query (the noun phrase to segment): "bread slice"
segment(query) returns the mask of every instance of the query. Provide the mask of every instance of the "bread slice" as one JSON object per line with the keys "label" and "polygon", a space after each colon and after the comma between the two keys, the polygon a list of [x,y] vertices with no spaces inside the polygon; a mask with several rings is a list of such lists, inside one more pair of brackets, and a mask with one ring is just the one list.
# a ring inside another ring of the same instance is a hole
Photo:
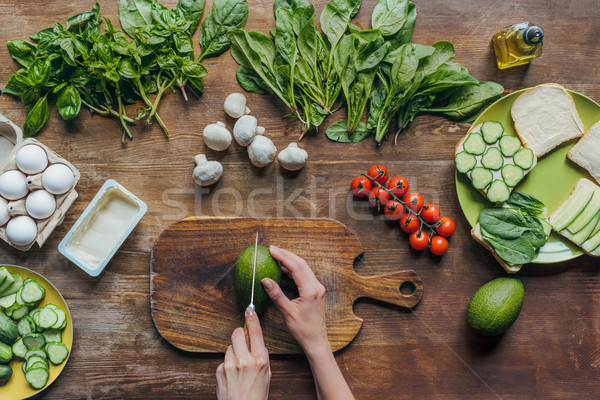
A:
{"label": "bread slice", "polygon": [[575,104],[572,98],[563,86],[552,83],[540,85],[526,91],[517,98],[511,107],[511,115],[514,122],[515,129],[524,146],[530,148],[538,158],[549,152],[562,143],[584,135],[584,125],[576,109]]}
{"label": "bread slice", "polygon": [[494,257],[508,273],[514,273],[518,272],[521,268],[523,264],[517,265],[510,265],[505,262],[493,249],[493,248],[486,243],[482,236],[480,225],[478,222],[471,230],[471,236],[479,243],[484,247],[491,252]]}
{"label": "bread slice", "polygon": [[588,171],[593,178],[600,184],[600,121],[591,127],[579,142],[572,147],[567,156],[572,161]]}

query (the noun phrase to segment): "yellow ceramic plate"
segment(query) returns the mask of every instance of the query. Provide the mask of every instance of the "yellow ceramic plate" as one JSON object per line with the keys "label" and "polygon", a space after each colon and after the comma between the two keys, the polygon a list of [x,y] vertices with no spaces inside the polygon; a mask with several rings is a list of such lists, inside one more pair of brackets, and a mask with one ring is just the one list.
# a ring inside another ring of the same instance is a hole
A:
{"label": "yellow ceramic plate", "polygon": [[[61,364],[56,366],[50,363],[49,376],[48,382],[45,387],[39,390],[33,389],[25,379],[25,375],[22,370],[22,362],[15,357],[10,364],[13,370],[13,374],[8,383],[0,387],[0,400],[10,400],[25,399],[35,395],[47,388],[59,375],[66,365],[68,358]],[[32,278],[36,279],[45,289],[45,297],[39,305],[54,304],[66,312],[67,324],[62,333],[62,341],[67,347],[70,353],[72,348],[73,334],[72,322],[70,312],[66,303],[58,290],[44,277],[33,271],[23,267],[8,265],[0,265],[6,267],[10,272],[19,274],[23,279]]]}
{"label": "yellow ceramic plate", "polygon": [[[537,164],[525,177],[514,190],[531,194],[541,200],[548,208],[550,214],[556,210],[568,196],[579,179],[585,177],[594,181],[587,172],[566,158],[567,153],[578,140],[573,140],[558,147],[550,153],[539,159]],[[458,198],[462,209],[471,226],[477,224],[479,213],[482,209],[493,206],[472,185],[467,176],[456,171],[455,179]],[[583,251],[566,239],[553,232],[545,245],[540,250],[533,263],[554,263],[568,260],[582,255]],[[515,135],[514,127],[510,113],[511,106],[518,96],[526,89],[505,96],[494,103],[479,116],[473,124],[471,128],[487,120],[501,121],[507,133]],[[589,98],[573,91],[569,91],[574,100],[577,109],[586,129],[590,127],[600,119],[600,105]]]}

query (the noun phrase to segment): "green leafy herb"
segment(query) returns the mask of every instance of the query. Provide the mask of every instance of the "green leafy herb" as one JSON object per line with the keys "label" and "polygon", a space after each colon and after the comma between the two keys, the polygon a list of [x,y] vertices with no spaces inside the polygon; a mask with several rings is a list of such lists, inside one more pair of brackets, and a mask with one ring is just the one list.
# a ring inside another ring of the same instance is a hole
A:
{"label": "green leafy herb", "polygon": [[347,121],[342,120],[334,123],[329,126],[326,131],[326,135],[330,140],[338,142],[347,143],[356,143],[361,141],[365,139],[373,133],[369,128],[367,124],[360,122],[350,136],[348,132],[347,127]]}

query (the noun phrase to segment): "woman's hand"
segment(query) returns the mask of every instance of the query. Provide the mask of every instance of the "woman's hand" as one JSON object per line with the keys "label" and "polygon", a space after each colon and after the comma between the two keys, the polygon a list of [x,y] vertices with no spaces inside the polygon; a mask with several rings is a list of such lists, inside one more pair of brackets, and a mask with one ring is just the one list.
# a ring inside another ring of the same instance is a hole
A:
{"label": "woman's hand", "polygon": [[246,342],[243,328],[237,328],[232,335],[232,343],[226,351],[224,363],[220,364],[216,371],[217,383],[217,396],[219,400],[266,400],[268,396],[271,373],[268,353],[265,347],[262,332],[257,314],[252,309],[248,308],[245,313],[246,323],[248,331],[250,351]]}
{"label": "woman's hand", "polygon": [[327,338],[325,318],[325,299],[326,289],[317,279],[313,272],[304,259],[288,251],[271,245],[270,250],[272,256],[281,263],[281,268],[283,272],[290,276],[298,287],[299,297],[290,301],[284,294],[278,284],[272,280],[267,278],[261,280],[265,289],[282,314],[289,331],[302,347],[308,355],[314,352],[331,351]]}

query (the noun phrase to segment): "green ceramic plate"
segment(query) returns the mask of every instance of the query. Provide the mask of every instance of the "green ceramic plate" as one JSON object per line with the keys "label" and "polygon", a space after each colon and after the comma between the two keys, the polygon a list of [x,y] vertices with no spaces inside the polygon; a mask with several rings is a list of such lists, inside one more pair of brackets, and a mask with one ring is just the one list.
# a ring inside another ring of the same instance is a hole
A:
{"label": "green ceramic plate", "polygon": [[[558,207],[568,196],[579,179],[583,177],[593,180],[589,174],[566,158],[568,151],[578,140],[573,140],[562,145],[540,159],[535,167],[514,190],[532,194],[546,204],[550,213],[554,212]],[[458,198],[462,209],[471,227],[477,223],[479,212],[484,208],[493,206],[473,186],[466,175],[456,172],[455,179]],[[553,232],[545,246],[541,248],[533,263],[552,263],[564,261],[580,256],[584,253],[580,248]],[[493,120],[501,122],[504,126],[507,133],[515,135],[514,127],[510,114],[510,110],[513,103],[520,94],[527,89],[523,89],[506,96],[494,103],[479,116],[473,124],[471,129],[486,120]],[[589,98],[573,91],[569,91],[575,102],[577,109],[584,124],[587,129],[600,119],[600,105]]]}

